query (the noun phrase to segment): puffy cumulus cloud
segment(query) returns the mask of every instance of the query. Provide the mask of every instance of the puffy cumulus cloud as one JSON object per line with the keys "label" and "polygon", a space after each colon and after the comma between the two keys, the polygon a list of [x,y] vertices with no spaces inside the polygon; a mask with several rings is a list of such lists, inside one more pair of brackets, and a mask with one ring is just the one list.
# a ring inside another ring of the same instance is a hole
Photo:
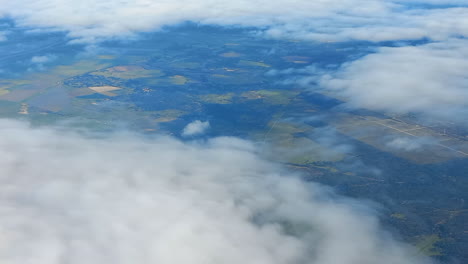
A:
{"label": "puffy cumulus cloud", "polygon": [[429,38],[440,39],[454,35],[468,36],[468,19],[466,15],[468,9],[455,1],[450,2],[453,6],[427,9],[415,6],[412,1],[358,0],[328,0],[320,1],[298,0],[294,1],[278,0],[273,1],[259,0],[252,1],[244,0],[237,1],[215,0],[184,0],[180,1],[160,0],[124,0],[120,1],[102,0],[65,1],[59,0],[20,0],[16,1],[0,0],[2,8],[1,14],[13,18],[19,26],[68,31],[70,37],[86,42],[93,42],[108,38],[132,35],[137,32],[151,31],[166,26],[188,21],[205,24],[257,27],[269,36],[327,41],[356,40],[382,41],[387,40]]}
{"label": "puffy cumulus cloud", "polygon": [[210,124],[209,121],[205,121],[205,122],[198,120],[197,120],[190,123],[185,126],[182,132],[182,136],[186,137],[191,136],[200,135],[204,133],[210,128]]}
{"label": "puffy cumulus cloud", "polygon": [[434,117],[457,121],[466,122],[465,116],[468,112],[468,58],[468,41],[459,39],[439,43],[435,43],[419,46],[412,46],[391,48],[387,47],[379,49],[377,53],[368,55],[356,61],[343,65],[337,72],[330,75],[324,75],[320,81],[321,86],[339,93],[347,97],[350,105],[360,107],[397,113],[406,113],[410,112],[423,114],[429,117]]}
{"label": "puffy cumulus cloud", "polygon": [[310,263],[332,264],[361,263],[427,263],[427,259],[418,258],[405,246],[392,239],[382,231],[369,210],[359,206],[354,201],[334,197],[318,185],[307,185],[277,166],[259,158],[250,143],[235,138],[216,138],[204,143],[183,143],[174,139],[162,137],[147,139],[127,134],[87,137],[73,134],[67,129],[30,128],[24,123],[2,120],[0,124],[0,169],[0,261],[5,264],[101,263],[260,263],[277,264]]}

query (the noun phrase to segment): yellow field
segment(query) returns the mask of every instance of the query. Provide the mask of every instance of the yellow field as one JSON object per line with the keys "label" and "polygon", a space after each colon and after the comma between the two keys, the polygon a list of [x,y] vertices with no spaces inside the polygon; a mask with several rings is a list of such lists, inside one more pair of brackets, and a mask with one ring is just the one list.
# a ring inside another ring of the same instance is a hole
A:
{"label": "yellow field", "polygon": [[116,56],[112,55],[99,55],[98,58],[104,60],[112,60],[116,58]]}
{"label": "yellow field", "polygon": [[290,103],[291,99],[295,97],[295,96],[299,93],[294,91],[274,90],[257,90],[253,91],[250,91],[242,93],[241,96],[249,100],[263,99],[266,103],[277,105],[285,105]]}
{"label": "yellow field", "polygon": [[116,66],[102,70],[90,73],[89,74],[102,76],[106,77],[110,77],[122,79],[133,79],[142,78],[155,77],[159,77],[165,75],[159,70],[149,70],[144,68],[140,66],[130,65],[124,66]]}
{"label": "yellow field", "polygon": [[272,66],[267,64],[266,64],[262,62],[250,61],[246,60],[242,60],[238,63],[241,65],[246,66],[250,66],[261,67],[268,68]]}
{"label": "yellow field", "polygon": [[200,100],[206,103],[219,104],[228,104],[232,103],[232,99],[234,95],[234,93],[229,93],[225,94],[211,94],[203,95],[199,96]]}
{"label": "yellow field", "polygon": [[311,59],[310,57],[300,56],[286,56],[281,58],[287,62],[289,62],[299,64],[305,64],[310,63]]}
{"label": "yellow field", "polygon": [[101,94],[108,96],[116,96],[117,94],[110,92],[113,91],[119,90],[122,88],[111,86],[97,86],[93,87],[89,87],[87,88],[95,92]]}
{"label": "yellow field", "polygon": [[439,236],[434,234],[433,235],[421,236],[416,244],[416,246],[418,249],[420,253],[429,256],[439,256],[443,254],[440,251],[439,252],[435,246],[436,243],[441,240]]}
{"label": "yellow field", "polygon": [[188,81],[189,80],[185,77],[181,75],[174,75],[176,76],[172,76],[169,78],[171,83],[174,84],[179,85],[183,85],[187,83]]}
{"label": "yellow field", "polygon": [[230,58],[234,58],[242,56],[242,54],[234,52],[228,52],[220,54],[221,57]]}
{"label": "yellow field", "polygon": [[169,122],[173,121],[186,114],[188,114],[185,112],[180,110],[174,109],[166,109],[168,110],[156,111],[152,113],[157,117],[153,120],[157,123],[162,123]]}
{"label": "yellow field", "polygon": [[200,67],[200,63],[196,62],[174,62],[176,63],[171,63],[170,66],[175,68],[190,69],[195,69]]}
{"label": "yellow field", "polygon": [[69,77],[84,74],[88,72],[95,71],[104,68],[108,66],[108,64],[104,64],[97,61],[89,60],[85,60],[77,62],[71,65],[63,65],[55,67],[51,72],[52,75],[57,75],[61,77]]}

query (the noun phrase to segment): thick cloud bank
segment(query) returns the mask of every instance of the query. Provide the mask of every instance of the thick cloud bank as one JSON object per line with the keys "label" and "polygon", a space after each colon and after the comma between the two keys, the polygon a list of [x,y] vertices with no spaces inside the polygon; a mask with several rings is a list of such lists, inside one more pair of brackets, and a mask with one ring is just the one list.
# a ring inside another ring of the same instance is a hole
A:
{"label": "thick cloud bank", "polygon": [[324,76],[320,82],[323,87],[336,91],[349,98],[351,104],[355,106],[378,110],[400,113],[415,112],[435,117],[466,122],[466,116],[468,112],[468,55],[468,40],[451,40],[446,42],[429,44],[420,46],[414,46],[390,48],[381,48],[377,53],[368,55],[359,60],[343,65],[339,71],[331,75]]}
{"label": "thick cloud bank", "polygon": [[52,0],[0,0],[0,16],[7,16],[14,19],[18,25],[27,27],[68,31],[72,37],[88,43],[107,38],[126,36],[139,32],[156,30],[162,27],[188,21],[205,24],[257,27],[270,36],[327,41],[356,40],[366,40],[375,41],[428,38],[440,40],[452,36],[468,36],[468,10],[462,1],[452,1],[453,7],[446,8],[439,6],[449,1],[435,0],[425,4],[435,7],[430,9],[418,8],[414,3],[419,1],[375,0],[324,0],[320,1],[302,0],[291,1],[283,0],[266,1],[262,0],[242,0],[236,1],[214,0],[126,0],[122,1],[108,0],[88,0],[74,1]]}
{"label": "thick cloud bank", "polygon": [[321,187],[305,184],[291,175],[287,175],[277,166],[261,159],[255,154],[254,147],[247,142],[231,138],[217,138],[206,143],[188,144],[169,138],[143,139],[130,135],[115,135],[108,138],[88,138],[52,129],[33,129],[22,123],[2,120],[0,124],[0,169],[0,262],[5,264],[104,263],[171,263],[236,263],[275,264],[318,263],[323,264],[424,263],[403,245],[383,234],[374,217],[353,206],[353,201],[330,198]]}

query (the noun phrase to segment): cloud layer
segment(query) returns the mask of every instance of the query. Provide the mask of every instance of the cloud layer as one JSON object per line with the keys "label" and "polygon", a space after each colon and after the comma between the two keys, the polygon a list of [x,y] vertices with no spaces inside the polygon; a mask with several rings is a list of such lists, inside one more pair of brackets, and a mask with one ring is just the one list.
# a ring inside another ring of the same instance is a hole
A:
{"label": "cloud layer", "polygon": [[28,263],[48,264],[61,263],[227,263],[283,264],[304,263],[339,264],[368,263],[427,263],[425,259],[419,259],[405,246],[395,241],[383,232],[369,209],[357,206],[355,201],[334,198],[320,186],[307,185],[275,165],[263,160],[256,155],[254,146],[247,142],[232,138],[217,138],[204,143],[183,143],[171,138],[142,139],[132,135],[114,135],[107,138],[88,138],[58,129],[33,129],[23,123],[1,120],[0,167],[0,261],[5,264]]}
{"label": "cloud layer", "polygon": [[361,59],[345,64],[336,72],[331,75],[325,75],[320,82],[321,86],[339,93],[347,97],[350,104],[354,106],[399,113],[413,112],[444,119],[466,121],[465,117],[468,113],[468,52],[468,40],[451,40],[450,41],[419,46],[413,46],[390,48],[380,48],[377,53],[368,55]]}
{"label": "cloud layer", "polygon": [[154,0],[115,1],[103,0],[64,1],[58,0],[22,0],[14,1],[0,0],[1,7],[0,14],[14,19],[19,26],[68,31],[70,37],[86,42],[92,42],[108,38],[127,36],[140,32],[153,31],[162,27],[188,21],[205,24],[257,27],[270,36],[326,41],[359,40],[381,41],[388,40],[429,38],[438,40],[455,35],[468,36],[468,19],[466,15],[468,8],[459,1],[452,1],[453,7],[441,7],[446,1],[433,1],[425,4],[434,7],[429,9],[419,8],[414,3],[419,1],[361,0],[328,0],[320,1],[298,0],[293,2],[284,0],[267,1],[263,0],[248,1],[200,0],[184,0],[180,1]]}
{"label": "cloud layer", "polygon": [[[373,213],[355,201],[335,197],[320,186],[305,184],[276,165],[262,160],[251,143],[231,138],[217,138],[204,143],[183,143],[171,138],[142,139],[133,135],[112,135],[106,138],[90,138],[55,129],[32,129],[23,123],[2,120],[0,130],[0,262],[8,264],[101,263],[227,263],[283,264],[428,263],[426,259],[417,258],[410,248],[396,241],[383,231]],[[0,17],[14,19],[16,26],[32,29],[65,31],[75,41],[92,43],[112,38],[126,37],[187,21],[211,25],[251,27],[270,37],[325,41],[341,41],[356,40],[379,41],[426,38],[438,42],[414,47],[380,48],[378,52],[341,66],[336,72],[326,74],[319,79],[320,85],[347,97],[352,106],[399,113],[414,112],[445,118],[462,117],[467,115],[468,87],[467,41],[454,37],[468,37],[468,9],[463,1],[343,0],[252,1],[192,0],[173,1],[165,0],[91,0],[73,1],[51,0],[0,0]],[[44,63],[46,58],[36,57],[32,62]],[[0,41],[7,38],[8,34],[0,32]],[[391,141],[394,146],[401,147],[401,141]],[[431,8],[418,7],[422,2]]]}

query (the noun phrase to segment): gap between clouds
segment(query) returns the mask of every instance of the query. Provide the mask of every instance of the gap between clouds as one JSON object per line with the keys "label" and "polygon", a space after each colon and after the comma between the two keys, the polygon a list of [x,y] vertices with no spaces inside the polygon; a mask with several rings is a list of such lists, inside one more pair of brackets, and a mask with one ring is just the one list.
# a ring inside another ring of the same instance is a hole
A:
{"label": "gap between clouds", "polygon": [[298,0],[293,2],[282,0],[269,1],[261,0],[250,1],[194,0],[171,1],[165,0],[143,0],[121,1],[97,0],[70,1],[52,0],[22,0],[14,1],[0,0],[0,17],[12,18],[17,26],[33,29],[66,31],[72,40],[89,44],[108,39],[129,37],[141,32],[148,32],[188,21],[209,25],[252,27],[269,37],[322,41],[348,41],[352,40],[379,41],[389,41],[427,38],[438,43],[415,47],[381,48],[377,54],[368,55],[360,60],[343,65],[339,71],[322,78],[320,84],[329,89],[338,90],[350,98],[350,105],[400,113],[421,112],[428,115],[451,120],[466,113],[466,50],[463,46],[468,36],[468,7],[464,1],[454,0],[449,1],[435,0],[428,1],[410,0],[331,0],[320,1]]}

